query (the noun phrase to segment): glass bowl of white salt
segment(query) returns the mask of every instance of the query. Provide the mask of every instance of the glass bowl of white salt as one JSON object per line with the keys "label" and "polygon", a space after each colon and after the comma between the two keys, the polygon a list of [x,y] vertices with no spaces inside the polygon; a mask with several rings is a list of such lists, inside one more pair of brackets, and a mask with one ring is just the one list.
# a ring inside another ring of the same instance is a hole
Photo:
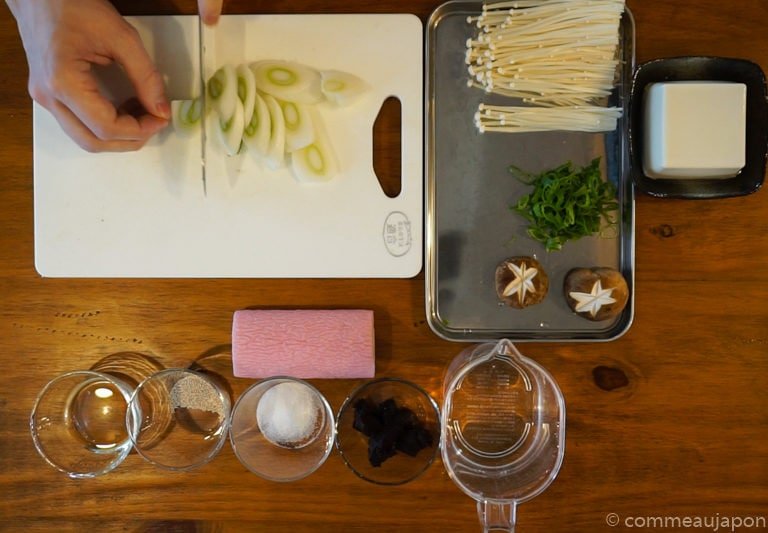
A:
{"label": "glass bowl of white salt", "polygon": [[240,462],[252,472],[263,478],[274,481],[289,482],[304,478],[319,468],[325,461],[332,450],[335,437],[334,417],[330,406],[322,394],[310,384],[302,380],[289,377],[274,377],[256,383],[246,390],[236,403],[231,417],[230,438],[233,449]]}
{"label": "glass bowl of white salt", "polygon": [[141,382],[132,395],[126,416],[126,424],[133,446],[142,457],[151,463],[164,469],[184,471],[199,467],[209,462],[218,454],[226,440],[229,422],[231,401],[227,392],[217,381],[205,374],[187,369],[175,368],[157,372]]}

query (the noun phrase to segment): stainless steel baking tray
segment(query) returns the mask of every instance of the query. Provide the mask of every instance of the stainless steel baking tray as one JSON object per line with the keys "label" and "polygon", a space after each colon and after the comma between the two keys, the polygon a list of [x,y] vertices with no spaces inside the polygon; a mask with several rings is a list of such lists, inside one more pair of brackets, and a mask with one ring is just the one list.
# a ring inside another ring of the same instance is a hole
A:
{"label": "stainless steel baking tray", "polygon": [[[448,340],[477,342],[507,337],[519,341],[609,341],[621,336],[631,326],[634,306],[634,193],[629,171],[627,115],[631,80],[634,64],[634,22],[628,10],[622,17],[616,87],[609,103],[626,109],[616,131],[606,134],[563,132],[525,133],[478,133],[472,119],[479,103],[509,103],[511,99],[486,94],[481,90],[467,87],[467,76],[464,60],[465,42],[476,30],[465,19],[480,12],[481,2],[459,0],[445,3],[435,10],[428,21],[426,39],[426,196],[426,311],[428,323],[436,334]],[[526,236],[526,221],[508,208],[530,188],[511,176],[507,169],[511,164],[533,173],[570,161],[583,166],[600,155],[605,176],[618,187],[619,221],[614,236],[590,237],[566,244],[561,251],[547,253],[543,246]],[[574,314],[568,307],[563,294],[564,275],[573,267],[607,266],[621,270],[630,288],[630,299],[624,311],[612,321],[592,322]],[[550,276],[550,292],[542,303],[521,310],[502,305],[495,292],[494,272],[498,262],[515,255],[536,257]]]}

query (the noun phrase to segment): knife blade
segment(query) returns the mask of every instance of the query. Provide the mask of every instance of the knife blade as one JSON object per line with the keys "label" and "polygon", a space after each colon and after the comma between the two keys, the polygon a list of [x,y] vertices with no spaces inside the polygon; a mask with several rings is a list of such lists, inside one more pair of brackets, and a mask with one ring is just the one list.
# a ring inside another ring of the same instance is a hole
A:
{"label": "knife blade", "polygon": [[205,39],[206,29],[201,17],[198,15],[199,31],[199,61],[200,83],[200,93],[201,115],[200,121],[201,131],[201,170],[203,191],[204,197],[207,197],[206,162],[206,154],[207,134],[206,123],[207,107],[205,58],[206,54]]}

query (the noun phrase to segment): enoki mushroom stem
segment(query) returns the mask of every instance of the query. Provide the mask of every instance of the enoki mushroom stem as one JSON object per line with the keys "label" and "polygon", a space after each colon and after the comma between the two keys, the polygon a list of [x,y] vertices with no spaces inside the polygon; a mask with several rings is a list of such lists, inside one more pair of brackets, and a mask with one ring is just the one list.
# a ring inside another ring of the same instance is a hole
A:
{"label": "enoki mushroom stem", "polygon": [[538,107],[510,106],[481,106],[476,115],[476,122],[481,131],[540,131],[556,129],[582,131],[604,131],[616,129],[616,120],[621,116],[621,108],[601,108],[599,101],[612,93],[618,63],[616,54],[619,38],[618,30],[624,7],[624,0],[515,0],[484,3],[481,16],[467,18],[468,22],[478,28],[475,36],[467,40],[465,60],[470,78],[467,84],[490,93],[522,99],[522,103]]}

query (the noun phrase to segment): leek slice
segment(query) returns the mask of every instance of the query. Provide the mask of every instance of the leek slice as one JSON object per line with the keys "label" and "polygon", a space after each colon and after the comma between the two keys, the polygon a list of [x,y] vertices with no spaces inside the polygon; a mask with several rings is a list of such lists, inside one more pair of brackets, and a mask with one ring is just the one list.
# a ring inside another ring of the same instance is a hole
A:
{"label": "leek slice", "polygon": [[254,110],[256,95],[256,89],[255,78],[250,68],[246,65],[241,64],[236,68],[237,84],[237,94],[244,107],[244,119],[246,124],[250,123]]}
{"label": "leek slice", "polygon": [[268,153],[271,134],[271,119],[269,110],[265,101],[259,94],[255,92],[255,104],[251,119],[246,125],[243,136],[243,140],[246,146],[257,156],[266,157]]}
{"label": "leek slice", "polygon": [[244,108],[242,102],[236,98],[235,110],[230,117],[226,120],[219,116],[217,123],[217,132],[228,156],[232,156],[240,152],[245,127],[244,116]]}
{"label": "leek slice", "polygon": [[283,61],[264,60],[251,64],[256,82],[256,87],[261,91],[281,100],[307,104],[319,103],[323,98],[320,73],[316,70],[298,63]]}
{"label": "leek slice", "polygon": [[268,108],[271,122],[270,133],[270,138],[268,146],[267,154],[265,159],[268,167],[273,170],[280,168],[285,165],[285,139],[286,135],[284,118],[281,107],[275,98],[268,94],[263,97]]}
{"label": "leek slice", "polygon": [[188,134],[200,127],[202,110],[202,104],[200,98],[190,100],[175,100],[171,101],[172,119],[173,126],[175,131],[180,134]]}
{"label": "leek slice", "polygon": [[321,89],[325,97],[330,101],[339,106],[346,106],[351,104],[368,90],[368,86],[363,80],[356,76],[346,72],[333,70],[321,71]]}
{"label": "leek slice", "polygon": [[231,65],[227,64],[218,69],[210,79],[207,85],[208,97],[213,109],[222,119],[229,120],[235,112],[236,104],[238,100],[237,79],[235,68]]}
{"label": "leek slice", "polygon": [[306,147],[314,141],[315,135],[310,115],[306,106],[302,104],[291,102],[279,101],[282,110],[285,123],[286,137],[286,151],[291,152]]}
{"label": "leek slice", "polygon": [[317,183],[330,181],[339,171],[338,163],[320,116],[314,109],[311,116],[315,131],[315,139],[313,143],[291,154],[292,169],[295,177],[300,183]]}

